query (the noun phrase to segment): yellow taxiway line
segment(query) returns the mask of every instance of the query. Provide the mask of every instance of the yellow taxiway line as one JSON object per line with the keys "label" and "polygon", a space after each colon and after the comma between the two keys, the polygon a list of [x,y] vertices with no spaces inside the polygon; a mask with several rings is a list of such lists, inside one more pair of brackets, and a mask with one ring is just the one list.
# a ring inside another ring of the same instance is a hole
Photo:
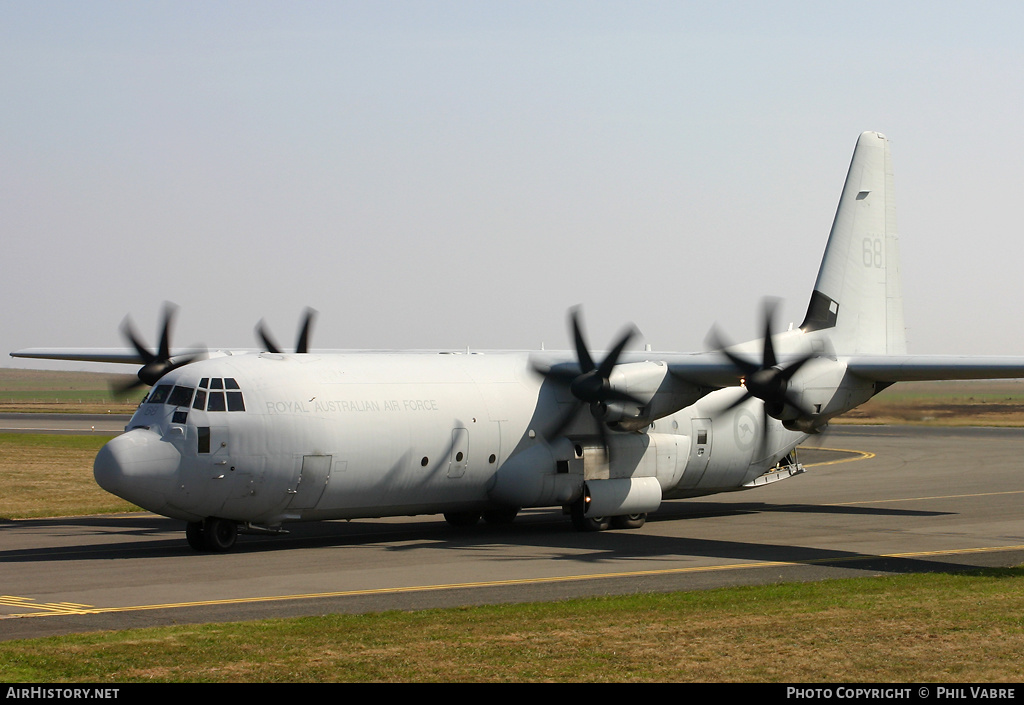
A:
{"label": "yellow taxiway line", "polygon": [[8,615],[3,618],[12,618],[100,614],[270,602],[378,595],[508,586],[517,586],[615,578],[663,576],[732,570],[831,563],[847,563],[867,560],[890,559],[916,559],[927,557],[972,554],[1024,550],[1024,545],[1001,546],[874,555],[870,554],[791,561],[765,561],[694,567],[644,570],[503,580],[382,588],[211,600],[114,607],[97,607],[72,603],[36,603],[30,598],[0,595],[0,605],[28,610],[24,613]]}

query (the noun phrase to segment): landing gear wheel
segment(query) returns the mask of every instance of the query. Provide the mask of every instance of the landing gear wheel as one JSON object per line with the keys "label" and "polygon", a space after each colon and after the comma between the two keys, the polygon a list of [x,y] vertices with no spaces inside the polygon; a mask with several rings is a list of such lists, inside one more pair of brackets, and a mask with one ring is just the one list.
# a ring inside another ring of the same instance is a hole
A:
{"label": "landing gear wheel", "polygon": [[204,523],[204,536],[207,549],[212,551],[223,552],[232,548],[238,536],[238,526],[236,522],[225,519],[210,517]]}
{"label": "landing gear wheel", "polygon": [[646,520],[647,514],[642,512],[641,514],[623,515],[611,518],[611,528],[616,529],[637,529],[643,526]]}
{"label": "landing gear wheel", "polygon": [[205,551],[206,547],[203,524],[203,522],[188,522],[186,529],[186,538],[190,547],[197,551]]}
{"label": "landing gear wheel", "polygon": [[189,545],[197,551],[209,551],[222,552],[230,550],[235,543],[238,533],[238,527],[237,522],[225,519],[210,517],[201,522],[189,522],[186,527],[186,538]]}
{"label": "landing gear wheel", "polygon": [[610,527],[611,521],[611,517],[589,517],[585,516],[585,504],[581,499],[574,503],[571,507],[570,513],[573,525],[578,531],[587,532],[602,531],[606,530]]}
{"label": "landing gear wheel", "polygon": [[448,512],[443,515],[447,523],[454,527],[462,528],[475,526],[478,522],[481,514],[472,512]]}

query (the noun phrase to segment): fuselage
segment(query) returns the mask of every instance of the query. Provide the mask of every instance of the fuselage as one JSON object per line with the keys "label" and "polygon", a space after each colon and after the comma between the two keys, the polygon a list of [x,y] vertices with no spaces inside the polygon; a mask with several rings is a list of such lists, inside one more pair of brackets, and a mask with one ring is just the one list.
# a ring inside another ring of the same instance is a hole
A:
{"label": "fuselage", "polygon": [[150,511],[191,522],[213,517],[272,527],[291,521],[479,511],[508,507],[569,505],[583,494],[586,483],[600,488],[603,481],[617,481],[636,497],[637,507],[653,510],[661,500],[744,488],[777,464],[805,437],[768,418],[767,436],[761,437],[765,420],[756,402],[728,409],[742,392],[737,388],[715,392],[637,432],[609,434],[607,457],[599,446],[595,421],[586,411],[556,440],[544,436],[572,400],[533,372],[530,352],[458,353],[243,354],[198,361],[165,375],[141,404],[122,435],[108,443],[96,458],[95,475],[100,486]]}

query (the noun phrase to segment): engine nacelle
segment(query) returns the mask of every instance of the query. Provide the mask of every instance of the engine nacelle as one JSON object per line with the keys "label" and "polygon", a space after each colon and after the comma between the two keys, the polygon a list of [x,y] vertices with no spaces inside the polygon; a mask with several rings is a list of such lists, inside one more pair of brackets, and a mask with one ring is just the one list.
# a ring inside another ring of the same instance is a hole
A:
{"label": "engine nacelle", "polygon": [[662,500],[662,489],[657,477],[642,477],[638,478],[624,478],[586,481],[583,490],[586,517],[603,517],[639,514],[653,512],[658,509]]}
{"label": "engine nacelle", "polygon": [[817,358],[804,365],[789,383],[789,395],[804,409],[812,412],[810,416],[803,415],[796,407],[787,405],[781,415],[775,417],[781,419],[788,429],[810,433],[816,432],[833,417],[850,410],[870,399],[877,392],[874,384],[848,373],[847,367],[844,363],[828,358]]}
{"label": "engine nacelle", "polygon": [[624,431],[634,431],[641,430],[652,422],[688,406],[705,394],[707,390],[672,376],[666,363],[659,361],[645,361],[617,365],[609,377],[609,382],[614,389],[628,394],[645,403],[641,405],[620,401],[614,401],[590,407],[592,414],[613,429]]}

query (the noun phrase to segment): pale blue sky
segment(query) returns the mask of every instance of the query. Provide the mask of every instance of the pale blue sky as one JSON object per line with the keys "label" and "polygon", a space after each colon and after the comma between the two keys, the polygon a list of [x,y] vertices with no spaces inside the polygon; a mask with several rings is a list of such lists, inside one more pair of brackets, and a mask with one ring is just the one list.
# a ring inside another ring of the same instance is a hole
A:
{"label": "pale blue sky", "polygon": [[0,284],[0,365],[31,366],[7,357],[9,350],[37,346],[119,346],[119,322],[129,313],[151,341],[165,300],[180,304],[175,343],[251,348],[255,323],[265,316],[281,341],[291,341],[304,306],[320,310],[314,348],[567,348],[566,310],[581,302],[594,347],[605,346],[625,322],[635,322],[655,349],[698,350],[715,322],[735,340],[755,336],[762,295],[783,297],[785,321],[800,323],[857,136],[866,129],[884,132],[892,139],[910,347],[916,353],[1024,354],[1020,273],[1024,243],[1016,213],[1023,191],[1024,3],[635,2],[52,2],[0,0],[0,233],[5,247]]}

